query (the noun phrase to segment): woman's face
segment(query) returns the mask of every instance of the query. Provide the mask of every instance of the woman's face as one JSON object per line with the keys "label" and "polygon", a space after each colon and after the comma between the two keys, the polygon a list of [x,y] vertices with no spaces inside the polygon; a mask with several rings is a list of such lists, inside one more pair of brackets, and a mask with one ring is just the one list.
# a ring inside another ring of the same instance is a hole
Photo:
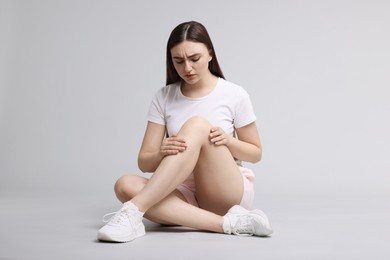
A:
{"label": "woman's face", "polygon": [[198,82],[203,76],[211,74],[210,73],[208,65],[212,58],[207,47],[203,43],[188,41],[183,41],[172,48],[171,51],[172,60],[175,68],[180,77],[188,84],[194,84]]}

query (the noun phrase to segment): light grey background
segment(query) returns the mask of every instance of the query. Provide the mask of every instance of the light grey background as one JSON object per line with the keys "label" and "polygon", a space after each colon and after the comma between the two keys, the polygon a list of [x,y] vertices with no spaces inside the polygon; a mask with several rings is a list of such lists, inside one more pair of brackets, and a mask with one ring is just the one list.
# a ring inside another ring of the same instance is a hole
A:
{"label": "light grey background", "polygon": [[[384,247],[389,241],[389,218],[390,126],[390,3],[385,1],[173,1],[15,1],[0,0],[0,206],[2,221],[0,257],[42,259],[60,253],[74,257],[102,256],[127,249],[141,259],[172,255],[172,251],[157,246],[161,252],[144,249],[160,244],[170,233],[161,232],[148,236],[151,244],[111,246],[93,243],[101,215],[119,206],[113,194],[113,184],[120,175],[139,172],[136,162],[146,123],[146,115],[152,95],[165,83],[165,47],[170,31],[179,23],[190,20],[197,20],[206,26],[211,36],[223,71],[228,80],[243,86],[251,95],[263,144],[263,160],[257,165],[246,164],[257,173],[255,206],[263,209],[269,214],[277,232],[269,240],[233,240],[219,235],[189,232],[191,241],[213,241],[198,245],[201,249],[216,248],[227,251],[219,241],[224,240],[228,249],[238,245],[257,243],[245,251],[249,258],[261,253],[270,258],[327,259],[342,256],[344,260],[375,255],[379,259],[390,255],[389,250]],[[37,241],[53,240],[49,250]],[[80,239],[68,248],[60,246],[76,238]],[[173,240],[183,241],[183,233],[174,233]],[[252,249],[267,244],[260,252]],[[34,243],[19,243],[27,238]],[[192,254],[198,256],[202,250]]]}

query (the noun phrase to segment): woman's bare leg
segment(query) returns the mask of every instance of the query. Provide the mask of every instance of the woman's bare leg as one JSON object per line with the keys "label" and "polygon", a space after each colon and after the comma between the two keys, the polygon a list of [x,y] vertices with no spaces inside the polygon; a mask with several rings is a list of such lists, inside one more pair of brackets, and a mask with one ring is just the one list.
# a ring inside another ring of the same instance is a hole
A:
{"label": "woman's bare leg", "polygon": [[[174,190],[173,192],[152,207],[145,213],[145,217],[150,220],[157,223],[171,225],[178,225],[190,227],[201,230],[223,233],[222,225],[223,223],[223,217],[220,216],[213,213],[194,206],[186,202],[184,196],[178,190]],[[128,175],[120,178],[116,183],[115,188],[115,192],[119,200],[123,203],[130,200],[138,193],[142,190],[149,180],[140,176]]]}
{"label": "woman's bare leg", "polygon": [[[243,193],[242,178],[238,168],[230,152],[226,146],[215,146],[209,140],[209,135],[211,127],[210,123],[204,119],[199,117],[193,117],[186,122],[178,133],[178,137],[183,137],[188,145],[186,150],[176,155],[166,156],[161,162],[156,171],[145,186],[131,201],[143,212],[145,212],[173,192],[180,183],[182,183],[193,171],[197,187],[197,198],[200,199],[201,207],[219,214],[224,214],[232,206],[240,202]],[[217,192],[212,191],[216,188]],[[213,198],[214,194],[218,197]],[[220,183],[227,183],[223,185]],[[215,188],[213,184],[217,185]]]}

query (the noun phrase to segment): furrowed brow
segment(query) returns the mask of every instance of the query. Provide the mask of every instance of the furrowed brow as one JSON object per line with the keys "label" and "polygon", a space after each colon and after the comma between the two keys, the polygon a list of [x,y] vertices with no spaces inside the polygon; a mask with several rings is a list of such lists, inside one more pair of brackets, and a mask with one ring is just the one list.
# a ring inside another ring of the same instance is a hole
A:
{"label": "furrowed brow", "polygon": [[[193,58],[197,56],[198,56],[202,55],[200,53],[197,53],[193,54],[187,57],[189,58]],[[182,60],[185,58],[178,56],[173,56],[173,59]]]}

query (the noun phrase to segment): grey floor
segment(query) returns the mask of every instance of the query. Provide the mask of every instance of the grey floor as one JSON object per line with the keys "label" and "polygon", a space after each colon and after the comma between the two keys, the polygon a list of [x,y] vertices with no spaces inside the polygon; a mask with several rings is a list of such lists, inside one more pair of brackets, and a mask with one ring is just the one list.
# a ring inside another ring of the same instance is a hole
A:
{"label": "grey floor", "polygon": [[390,259],[390,206],[385,194],[372,192],[364,194],[285,194],[273,195],[263,199],[263,209],[268,213],[276,232],[269,238],[231,236],[198,231],[182,227],[164,227],[145,221],[147,232],[146,236],[126,244],[100,243],[96,241],[96,231],[101,225],[102,214],[118,209],[118,204],[113,197],[98,201],[85,195],[73,194],[62,196],[26,196],[20,197],[10,194],[1,194],[0,203],[0,221],[1,225],[0,240],[0,259],[177,259],[346,259]]}

